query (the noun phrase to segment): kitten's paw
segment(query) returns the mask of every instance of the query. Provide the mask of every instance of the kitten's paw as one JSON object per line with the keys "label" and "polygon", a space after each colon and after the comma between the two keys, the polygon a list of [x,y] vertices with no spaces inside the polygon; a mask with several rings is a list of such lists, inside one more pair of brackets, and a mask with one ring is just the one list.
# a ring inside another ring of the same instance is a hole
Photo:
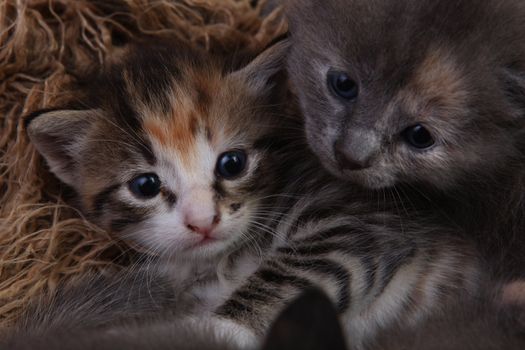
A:
{"label": "kitten's paw", "polygon": [[205,322],[205,327],[219,340],[224,340],[238,349],[256,349],[259,345],[259,340],[252,330],[233,321],[216,317],[211,317],[204,320],[202,319],[193,319],[192,322],[202,324]]}
{"label": "kitten's paw", "polygon": [[232,321],[223,319],[213,319],[213,323],[212,326],[215,330],[217,336],[226,338],[231,339],[233,343],[241,349],[252,349],[259,345],[255,333],[248,328]]}

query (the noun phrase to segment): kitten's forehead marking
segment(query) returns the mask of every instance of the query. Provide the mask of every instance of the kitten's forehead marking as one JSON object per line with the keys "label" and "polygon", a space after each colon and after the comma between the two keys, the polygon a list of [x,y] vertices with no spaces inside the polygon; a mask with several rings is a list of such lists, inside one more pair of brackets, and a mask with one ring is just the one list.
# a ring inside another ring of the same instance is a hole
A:
{"label": "kitten's forehead marking", "polygon": [[175,150],[182,163],[189,165],[198,141],[201,136],[211,144],[217,132],[214,132],[214,125],[209,113],[212,108],[214,91],[218,85],[217,76],[213,74],[202,76],[188,71],[188,82],[184,85],[174,85],[172,92],[168,94],[169,103],[172,107],[167,115],[159,115],[155,112],[147,110],[143,111],[143,126],[146,133],[162,148]]}
{"label": "kitten's forehead marking", "polygon": [[172,111],[172,116],[165,118],[161,118],[153,116],[146,117],[144,121],[144,129],[148,135],[160,145],[165,148],[175,149],[183,157],[190,152],[194,145],[195,139],[203,122],[192,108],[188,108],[182,105],[178,105],[176,109]]}
{"label": "kitten's forehead marking", "polygon": [[[406,106],[411,113],[416,113],[423,107],[417,105],[421,100],[421,96],[426,103],[430,103],[441,106],[445,108],[462,109],[467,108],[468,98],[468,93],[467,84],[462,70],[456,61],[452,53],[447,50],[440,47],[430,48],[416,69],[414,74],[407,86],[407,90],[410,91],[408,95],[413,97],[404,100],[409,102]],[[417,97],[413,95],[417,93]]]}

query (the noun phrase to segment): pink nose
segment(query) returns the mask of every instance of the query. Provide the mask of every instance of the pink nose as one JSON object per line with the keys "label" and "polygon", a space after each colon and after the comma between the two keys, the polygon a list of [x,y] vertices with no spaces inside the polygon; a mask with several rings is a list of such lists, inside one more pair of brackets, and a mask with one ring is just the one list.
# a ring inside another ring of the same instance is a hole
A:
{"label": "pink nose", "polygon": [[185,219],[185,223],[187,228],[194,232],[205,236],[209,236],[220,221],[220,215],[215,215],[212,217],[205,218],[201,217],[200,218],[188,216]]}

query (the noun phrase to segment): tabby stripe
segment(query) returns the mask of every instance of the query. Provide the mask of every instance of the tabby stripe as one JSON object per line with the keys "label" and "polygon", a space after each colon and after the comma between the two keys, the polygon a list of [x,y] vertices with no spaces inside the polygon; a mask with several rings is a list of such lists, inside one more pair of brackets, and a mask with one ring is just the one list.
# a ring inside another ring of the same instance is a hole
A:
{"label": "tabby stripe", "polygon": [[257,272],[256,276],[262,280],[271,283],[275,285],[279,285],[288,284],[300,289],[304,289],[310,287],[312,287],[312,283],[306,279],[297,276],[287,275],[275,270],[271,269],[262,269]]}
{"label": "tabby stripe", "polygon": [[[359,259],[365,270],[366,286],[366,293],[370,292],[375,284],[377,265],[372,252],[377,251],[377,243],[376,238],[364,229],[358,229],[354,226],[345,225],[332,228],[325,231],[319,232],[307,238],[298,241],[296,245],[292,248],[288,247],[279,249],[280,252],[293,255],[301,255],[306,256],[327,253],[330,251],[341,251],[352,255]],[[358,235],[355,240],[343,242],[330,242],[316,243],[330,238],[341,237],[348,239],[350,234],[354,235],[357,230],[364,232]]]}
{"label": "tabby stripe", "polygon": [[386,254],[382,255],[380,259],[380,263],[383,267],[383,272],[381,276],[381,280],[377,295],[377,296],[383,293],[385,289],[391,281],[398,270],[409,262],[411,258],[415,257],[416,248],[411,246],[411,249],[407,250],[401,247],[400,247],[390,249],[391,252],[397,252],[397,254]]}
{"label": "tabby stripe", "polygon": [[[236,291],[229,300],[220,307],[216,312],[220,315],[236,318],[240,318],[243,314],[254,312],[254,308],[248,304],[252,303],[255,304],[260,303],[269,304],[273,298],[273,300],[281,298],[278,292],[269,290],[265,288],[254,288],[253,282],[245,286],[246,289]],[[274,285],[289,284],[303,290],[311,286],[310,282],[301,278],[282,274],[272,269],[264,269],[257,272],[256,276],[262,280],[264,285],[270,282]]]}
{"label": "tabby stripe", "polygon": [[219,180],[215,179],[217,180],[214,181],[213,188],[218,196],[220,197],[218,198],[225,198],[227,195],[227,193]]}
{"label": "tabby stripe", "polygon": [[333,207],[324,207],[320,208],[316,206],[311,206],[304,210],[298,217],[294,223],[293,227],[298,227],[303,225],[308,222],[317,221],[329,218],[333,218],[336,212],[337,213],[341,211],[337,208]]}
{"label": "tabby stripe", "polygon": [[279,248],[278,251],[282,253],[293,255],[300,255],[304,256],[317,255],[323,255],[332,252],[336,252],[338,251],[346,253],[350,253],[355,256],[364,255],[365,253],[361,251],[356,252],[355,248],[351,244],[347,245],[345,244],[351,242],[321,242],[316,244],[310,245],[305,245]]}
{"label": "tabby stripe", "polygon": [[130,96],[126,92],[125,83],[122,77],[118,77],[120,78],[115,89],[116,94],[111,102],[111,107],[115,109],[115,116],[119,125],[130,131],[130,135],[136,134],[142,130],[142,122],[137,112],[130,103]]}
{"label": "tabby stripe", "polygon": [[[289,216],[290,212],[292,209],[292,204],[289,202],[295,201],[295,199],[291,199],[287,198],[284,202],[282,201],[277,204],[277,206],[285,209],[281,209],[277,212],[275,212],[270,216],[268,216],[269,221],[271,218],[271,222],[275,223],[279,223],[286,219],[282,219]],[[294,231],[295,231],[293,225],[291,229],[286,232],[286,237],[288,238],[292,236]],[[275,228],[275,224],[274,224],[269,225]]]}
{"label": "tabby stripe", "polygon": [[218,315],[227,316],[233,318],[241,318],[242,314],[247,313],[252,313],[253,309],[249,306],[245,304],[234,298],[231,298],[219,307],[216,312]]}
{"label": "tabby stripe", "polygon": [[253,172],[252,179],[238,188],[238,191],[246,192],[251,193],[258,193],[262,191],[266,193],[276,186],[275,180],[275,175],[267,170],[262,166],[258,166]]}
{"label": "tabby stripe", "polygon": [[251,300],[261,302],[268,302],[270,298],[271,299],[278,298],[278,294],[273,291],[266,289],[260,290],[262,289],[255,290],[249,289],[251,290],[241,290],[235,293],[235,295],[245,300],[249,301]]}
{"label": "tabby stripe", "polygon": [[369,255],[365,255],[365,256],[360,257],[361,262],[365,270],[365,277],[366,283],[365,294],[369,294],[374,286],[376,277],[376,273],[378,266],[377,262],[376,261],[373,256]]}
{"label": "tabby stripe", "polygon": [[144,136],[145,137],[141,137],[139,148],[140,152],[149,165],[154,166],[157,162],[157,160],[154,153],[152,149],[152,146],[150,140]]}
{"label": "tabby stripe", "polygon": [[130,102],[130,96],[127,91],[128,83],[120,72],[113,72],[114,76],[111,83],[111,88],[115,93],[107,102],[114,111],[117,123],[123,130],[127,131],[125,135],[131,137],[132,144],[134,144],[145,159],[150,165],[154,165],[157,161],[153,151],[152,146],[149,140],[144,134],[142,126],[142,120],[135,108]]}
{"label": "tabby stripe", "polygon": [[285,258],[280,260],[287,265],[303,270],[319,272],[326,275],[331,275],[337,280],[337,284],[339,288],[337,307],[338,311],[342,313],[350,306],[350,289],[351,279],[349,271],[339,264],[329,260],[323,259],[313,259],[305,261],[289,258]]}
{"label": "tabby stripe", "polygon": [[366,287],[366,293],[369,293],[374,286],[377,266],[374,258],[369,252],[361,251],[357,254],[356,254],[354,246],[350,244],[350,246],[343,245],[339,242],[332,243],[328,242],[326,243],[322,243],[312,246],[303,246],[296,248],[287,247],[278,249],[278,252],[283,254],[307,257],[323,255],[339,251],[345,253],[349,253],[354,257],[360,260],[362,267],[365,271]]}
{"label": "tabby stripe", "polygon": [[369,253],[371,249],[374,249],[377,245],[375,238],[370,233],[371,229],[367,230],[363,227],[359,228],[349,224],[346,224],[341,226],[337,226],[326,230],[318,232],[306,238],[298,240],[296,244],[310,244],[320,242],[335,237],[358,237],[351,244],[355,247],[354,251],[359,251],[365,253]]}
{"label": "tabby stripe", "polygon": [[126,228],[127,226],[137,224],[143,221],[150,212],[150,210],[145,208],[139,208],[131,206],[119,201],[116,201],[111,204],[114,211],[119,213],[120,217],[115,218],[110,222],[110,226],[113,231],[120,231]]}
{"label": "tabby stripe", "polygon": [[177,197],[173,192],[168,189],[164,187],[161,188],[161,193],[163,197],[166,201],[170,207],[172,207],[176,204],[177,198]]}
{"label": "tabby stripe", "polygon": [[128,216],[123,218],[115,219],[111,220],[110,227],[112,231],[118,232],[123,230],[128,226],[140,223],[143,219],[144,218]]}
{"label": "tabby stripe", "polygon": [[[254,312],[254,307],[257,303],[262,304],[268,304],[277,299],[282,299],[277,289],[272,290],[267,288],[255,287],[253,280],[250,284],[244,286],[244,290],[239,290],[234,293],[230,299],[217,310],[217,314],[240,319],[244,313],[250,313]],[[274,285],[288,284],[300,289],[304,289],[312,286],[310,282],[303,278],[282,274],[272,269],[264,269],[258,271],[255,276],[261,280],[261,285],[267,286],[269,281]],[[246,304],[256,304],[250,306]]]}
{"label": "tabby stripe", "polygon": [[115,192],[120,188],[121,184],[114,184],[107,187],[96,195],[95,195],[92,207],[93,211],[96,216],[100,216],[102,210],[103,210],[104,206],[109,200],[111,195]]}

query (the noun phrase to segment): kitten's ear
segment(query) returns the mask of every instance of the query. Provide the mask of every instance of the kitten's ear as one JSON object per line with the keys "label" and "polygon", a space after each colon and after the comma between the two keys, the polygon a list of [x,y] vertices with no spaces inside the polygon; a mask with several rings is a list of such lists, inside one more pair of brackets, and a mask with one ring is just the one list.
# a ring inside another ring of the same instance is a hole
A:
{"label": "kitten's ear", "polygon": [[262,350],[279,350],[292,349],[315,350],[331,349],[332,350],[346,350],[346,345],[342,330],[337,313],[334,306],[324,293],[316,289],[311,289],[302,294],[281,313],[271,327],[267,336]]}
{"label": "kitten's ear", "polygon": [[90,129],[100,112],[97,110],[44,110],[35,112],[25,118],[25,125],[30,139],[38,151],[44,158],[47,162],[51,170],[60,180],[69,185],[74,187],[76,183],[75,168],[80,151],[87,141],[86,137]]}
{"label": "kitten's ear", "polygon": [[232,74],[234,76],[240,77],[250,85],[255,91],[260,92],[271,88],[273,78],[280,72],[284,71],[285,62],[289,47],[289,42],[286,38],[281,40],[277,41],[268,47],[251,61],[248,65]]}

